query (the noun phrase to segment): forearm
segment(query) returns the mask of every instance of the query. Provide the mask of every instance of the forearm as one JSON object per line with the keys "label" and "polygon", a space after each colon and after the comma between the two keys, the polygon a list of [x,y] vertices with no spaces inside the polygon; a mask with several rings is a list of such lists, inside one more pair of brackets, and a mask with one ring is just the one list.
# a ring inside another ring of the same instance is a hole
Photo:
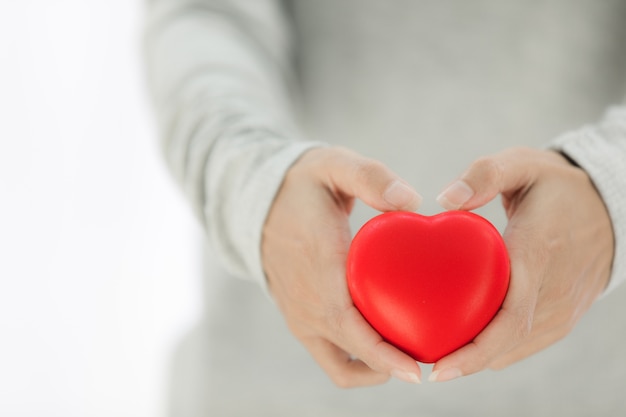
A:
{"label": "forearm", "polygon": [[217,253],[232,274],[264,282],[260,259],[260,242],[262,225],[286,170],[312,144],[295,140],[300,136],[294,128],[288,88],[289,64],[287,30],[276,1],[213,1],[205,0],[171,1],[149,2],[149,18],[146,33],[146,59],[150,88],[160,124],[163,148],[170,168],[188,196]]}

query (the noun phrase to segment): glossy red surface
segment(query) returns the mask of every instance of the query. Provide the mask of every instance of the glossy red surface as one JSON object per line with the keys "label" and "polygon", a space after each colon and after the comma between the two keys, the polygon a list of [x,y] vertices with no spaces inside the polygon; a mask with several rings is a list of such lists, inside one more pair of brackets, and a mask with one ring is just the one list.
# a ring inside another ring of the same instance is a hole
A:
{"label": "glossy red surface", "polygon": [[355,305],[372,326],[388,341],[420,362],[432,363],[470,342],[491,320],[500,308],[508,288],[510,269],[506,247],[498,231],[485,218],[469,212],[451,211],[432,216],[427,216],[406,212],[390,212],[375,217],[365,224],[353,239],[347,260],[347,277],[349,289]]}

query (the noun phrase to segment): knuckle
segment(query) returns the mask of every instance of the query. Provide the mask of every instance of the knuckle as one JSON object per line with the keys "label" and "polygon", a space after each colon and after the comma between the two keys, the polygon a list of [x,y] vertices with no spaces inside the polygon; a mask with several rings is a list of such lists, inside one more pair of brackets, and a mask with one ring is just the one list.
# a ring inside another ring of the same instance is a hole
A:
{"label": "knuckle", "polygon": [[338,166],[343,165],[348,161],[351,161],[353,158],[353,152],[347,148],[340,146],[334,146],[326,148],[321,148],[325,150],[321,157],[321,164],[328,170]]}
{"label": "knuckle", "polygon": [[380,171],[384,169],[383,164],[375,160],[364,158],[360,158],[354,162],[353,169],[353,174],[356,181],[360,183],[369,183],[375,178],[379,176]]}
{"label": "knuckle", "polygon": [[330,152],[335,154],[338,155],[346,156],[350,156],[354,155],[354,151],[347,147],[339,145],[335,145],[328,148]]}
{"label": "knuckle", "polygon": [[504,168],[500,160],[492,156],[486,156],[478,159],[472,164],[470,171],[475,172],[478,177],[483,181],[488,182],[493,182],[498,183],[503,176]]}
{"label": "knuckle", "polygon": [[485,369],[494,359],[498,354],[496,350],[492,348],[488,348],[483,346],[478,348],[476,352],[476,369],[479,370]]}
{"label": "knuckle", "polygon": [[537,150],[527,146],[514,146],[516,147],[509,148],[507,152],[508,152],[512,155],[517,157],[521,157],[532,158],[537,156],[538,155],[538,151]]}
{"label": "knuckle", "polygon": [[345,310],[336,305],[332,305],[327,308],[325,320],[329,327],[331,332],[335,339],[341,340],[345,337],[346,331],[346,319],[347,321]]}
{"label": "knuckle", "polygon": [[505,320],[507,324],[508,333],[506,339],[502,341],[502,345],[505,349],[503,350],[509,350],[517,346],[530,336],[533,328],[534,313],[533,306],[534,305],[530,299],[523,299],[518,302],[516,307],[505,310],[502,310],[502,314],[505,314]]}
{"label": "knuckle", "polygon": [[371,369],[376,371],[380,373],[387,373],[392,370],[380,359],[385,356],[385,351],[388,351],[388,345],[382,338],[372,345],[365,354],[362,359],[369,367]]}
{"label": "knuckle", "polygon": [[507,368],[508,364],[507,362],[501,360],[497,360],[489,364],[488,368],[491,370],[496,371],[500,371],[506,368]]}
{"label": "knuckle", "polygon": [[471,364],[471,368],[467,372],[468,374],[472,373],[477,372],[487,367],[487,366],[492,360],[492,353],[488,349],[483,346],[473,342],[470,346],[473,348],[471,354],[472,359]]}
{"label": "knuckle", "polygon": [[532,331],[532,321],[525,317],[520,317],[518,324],[515,328],[515,335],[514,340],[520,342],[524,340],[529,337]]}
{"label": "knuckle", "polygon": [[533,314],[532,310],[530,306],[531,302],[524,302],[517,310],[514,316],[514,324],[512,329],[514,333],[513,341],[518,343],[524,340],[531,334],[533,325]]}

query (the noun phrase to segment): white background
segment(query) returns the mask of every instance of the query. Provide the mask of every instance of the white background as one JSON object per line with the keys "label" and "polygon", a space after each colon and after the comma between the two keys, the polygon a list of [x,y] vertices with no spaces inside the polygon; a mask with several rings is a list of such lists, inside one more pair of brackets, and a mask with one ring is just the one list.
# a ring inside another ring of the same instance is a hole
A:
{"label": "white background", "polygon": [[200,313],[199,289],[201,232],[183,198],[164,167],[145,90],[141,64],[142,1],[127,0],[0,0],[0,416],[135,417],[164,415],[167,389],[168,359],[178,340]]}

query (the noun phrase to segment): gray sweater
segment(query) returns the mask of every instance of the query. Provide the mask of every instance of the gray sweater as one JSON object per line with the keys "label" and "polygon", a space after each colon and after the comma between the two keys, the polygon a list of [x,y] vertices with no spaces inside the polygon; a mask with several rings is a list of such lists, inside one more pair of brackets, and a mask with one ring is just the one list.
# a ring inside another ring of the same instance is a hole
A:
{"label": "gray sweater", "polygon": [[[260,256],[261,227],[286,170],[307,149],[327,143],[344,145],[388,164],[426,198],[421,211],[429,215],[440,210],[433,201],[438,192],[475,158],[511,146],[550,146],[565,153],[589,173],[609,209],[616,240],[615,256],[609,292],[626,279],[626,108],[621,106],[626,86],[626,0],[465,1],[457,0],[290,0],[157,0],[150,2],[146,38],[147,67],[167,160],[205,227],[211,246],[210,258],[219,262],[231,274],[266,285]],[[598,351],[582,325],[576,345],[586,348],[563,350],[563,370],[577,367],[585,354],[604,355],[607,369],[615,369],[611,361],[625,361]],[[527,405],[539,400],[542,410],[551,410],[543,400],[552,393],[528,387],[533,377],[516,367],[501,380],[517,381],[516,389],[527,389]],[[626,366],[612,373],[609,394],[604,388],[592,394],[611,410],[622,406],[614,384],[626,382]],[[609,318],[591,314],[589,329],[597,328],[597,321],[626,324],[626,308],[620,307]],[[501,208],[496,202],[479,211],[501,228],[506,224]],[[597,339],[623,346],[626,327],[621,326],[617,336],[609,331]],[[352,219],[355,229],[375,213],[359,205]],[[572,395],[581,385],[569,380],[553,397]],[[382,397],[415,403],[401,389]],[[541,354],[534,361],[538,378],[549,366]],[[263,343],[262,331],[252,330],[254,343]],[[225,306],[231,302],[220,296],[215,303]],[[586,413],[575,407],[553,410]],[[349,400],[333,393],[338,404]],[[275,384],[285,380],[277,373]],[[433,404],[442,401],[432,394]],[[345,410],[359,409],[354,403]]]}

